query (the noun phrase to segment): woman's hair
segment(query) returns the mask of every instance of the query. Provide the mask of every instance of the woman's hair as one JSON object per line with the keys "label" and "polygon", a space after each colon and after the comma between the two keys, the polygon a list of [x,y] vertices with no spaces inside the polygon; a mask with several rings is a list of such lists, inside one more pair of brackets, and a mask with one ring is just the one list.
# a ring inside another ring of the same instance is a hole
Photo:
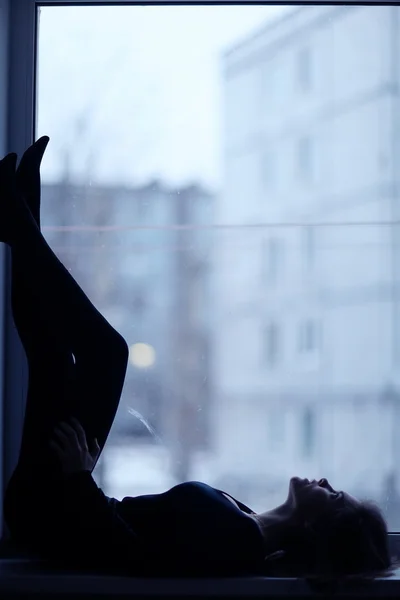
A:
{"label": "woman's hair", "polygon": [[309,521],[294,529],[281,552],[275,553],[266,559],[266,570],[274,575],[291,576],[316,576],[341,577],[382,573],[391,566],[386,523],[379,509],[373,503],[365,502],[356,507],[347,505],[326,511],[323,515],[313,521]]}

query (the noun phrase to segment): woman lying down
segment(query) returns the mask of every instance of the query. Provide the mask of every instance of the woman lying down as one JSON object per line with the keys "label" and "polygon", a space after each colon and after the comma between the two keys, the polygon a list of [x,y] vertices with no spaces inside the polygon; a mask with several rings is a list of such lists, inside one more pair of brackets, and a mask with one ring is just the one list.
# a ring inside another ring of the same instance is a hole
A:
{"label": "woman lying down", "polygon": [[29,381],[23,434],[18,464],[6,490],[5,517],[13,540],[22,548],[44,557],[63,561],[67,564],[114,570],[120,568],[133,575],[230,575],[267,573],[340,575],[378,572],[390,567],[387,529],[379,509],[332,487],[325,478],[318,481],[295,477],[290,480],[286,502],[272,510],[256,513],[227,494],[200,482],[182,483],[161,494],[124,498],[121,502],[106,496],[92,479],[92,471],[103,448],[117,410],[127,367],[128,351],[125,341],[99,313],[55,255],[41,234],[40,221],[40,164],[49,139],[44,136],[26,151],[18,167],[16,154],[7,155],[0,163],[0,240],[10,245],[12,258],[12,305],[14,320],[29,362]]}

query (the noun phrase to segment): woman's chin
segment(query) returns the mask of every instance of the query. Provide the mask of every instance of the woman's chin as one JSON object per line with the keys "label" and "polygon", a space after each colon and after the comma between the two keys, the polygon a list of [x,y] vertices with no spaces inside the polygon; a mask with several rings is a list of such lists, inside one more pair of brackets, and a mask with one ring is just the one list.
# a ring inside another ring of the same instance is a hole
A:
{"label": "woman's chin", "polygon": [[306,486],[304,485],[309,485],[310,482],[309,479],[305,478],[296,477],[292,477],[290,481],[290,485],[296,488]]}

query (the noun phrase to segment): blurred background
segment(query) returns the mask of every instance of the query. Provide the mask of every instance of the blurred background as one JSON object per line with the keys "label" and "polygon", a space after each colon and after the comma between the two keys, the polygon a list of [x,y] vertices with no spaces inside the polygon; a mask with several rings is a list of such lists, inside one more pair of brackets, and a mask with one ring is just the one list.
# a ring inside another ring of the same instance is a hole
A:
{"label": "blurred background", "polygon": [[117,417],[95,475],[106,493],[115,497],[161,492],[180,481],[197,479],[226,490],[258,512],[285,500],[290,476],[327,477],[334,487],[380,503],[392,530],[400,530],[400,193],[398,175],[400,163],[400,8],[393,6],[98,6],[41,7],[38,23],[37,134],[52,138],[43,165],[43,231],[51,246],[109,322],[125,337],[130,348],[129,367]]}

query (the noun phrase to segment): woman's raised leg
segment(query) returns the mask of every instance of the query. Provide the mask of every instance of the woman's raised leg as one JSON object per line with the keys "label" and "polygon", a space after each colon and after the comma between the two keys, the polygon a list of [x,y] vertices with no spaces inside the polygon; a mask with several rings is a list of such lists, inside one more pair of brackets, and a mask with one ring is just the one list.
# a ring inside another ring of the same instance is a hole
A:
{"label": "woman's raised leg", "polygon": [[[46,345],[52,340],[51,348],[60,348],[68,354],[67,380],[71,381],[71,357],[73,356],[72,384],[65,395],[65,379],[60,387],[53,381],[58,393],[39,410],[28,401],[24,436],[31,451],[38,429],[44,433],[43,422],[48,424],[48,434],[58,420],[70,413],[80,420],[89,437],[97,437],[100,447],[104,446],[117,409],[126,371],[128,352],[126,343],[96,309],[69,273],[51,250],[16,187],[14,158],[6,157],[0,164],[0,175],[3,191],[1,202],[8,205],[0,208],[0,219],[4,216],[11,221],[5,237],[12,249],[13,273],[19,283],[14,291],[14,305],[17,309],[17,321],[25,323],[24,347],[27,347],[46,330]],[[30,352],[30,369],[39,359],[37,353]],[[18,297],[18,291],[24,295],[22,299]],[[53,378],[48,371],[49,382]]]}
{"label": "woman's raised leg", "polygon": [[[30,469],[34,462],[40,461],[42,465],[48,453],[39,448],[39,440],[46,444],[45,440],[54,420],[52,406],[56,398],[60,405],[68,405],[66,398],[71,389],[75,368],[72,352],[61,337],[55,338],[51,328],[42,317],[40,309],[34,300],[24,275],[25,266],[19,254],[14,252],[12,246],[11,277],[11,302],[14,322],[28,360],[28,384],[24,425],[20,455],[21,463]],[[22,158],[16,173],[18,190],[23,196],[30,212],[40,231],[40,216],[41,190],[40,171],[41,162],[48,142],[48,137],[43,137],[27,149]],[[34,434],[36,440],[32,443],[31,438]]]}
{"label": "woman's raised leg", "polygon": [[[101,316],[51,250],[40,232],[40,163],[47,140],[30,148],[19,168],[18,190],[14,187],[15,167],[10,156],[0,162],[0,203],[16,202],[16,206],[0,206],[0,217],[3,221],[2,228],[12,253],[12,306],[15,323],[28,359],[29,379],[23,435],[19,464],[8,486],[5,501],[5,516],[15,538],[28,539],[33,536],[35,515],[46,514],[46,521],[51,522],[52,506],[52,481],[55,476],[54,459],[48,449],[48,442],[55,424],[61,420],[73,415],[79,419],[90,437],[97,437],[102,448],[106,440],[116,412],[124,380],[127,362],[127,349],[125,341]],[[32,495],[32,484],[42,488],[43,494]],[[22,190],[28,206],[17,196]],[[5,227],[5,218],[10,219],[9,228]],[[24,193],[24,185],[30,186]]]}

